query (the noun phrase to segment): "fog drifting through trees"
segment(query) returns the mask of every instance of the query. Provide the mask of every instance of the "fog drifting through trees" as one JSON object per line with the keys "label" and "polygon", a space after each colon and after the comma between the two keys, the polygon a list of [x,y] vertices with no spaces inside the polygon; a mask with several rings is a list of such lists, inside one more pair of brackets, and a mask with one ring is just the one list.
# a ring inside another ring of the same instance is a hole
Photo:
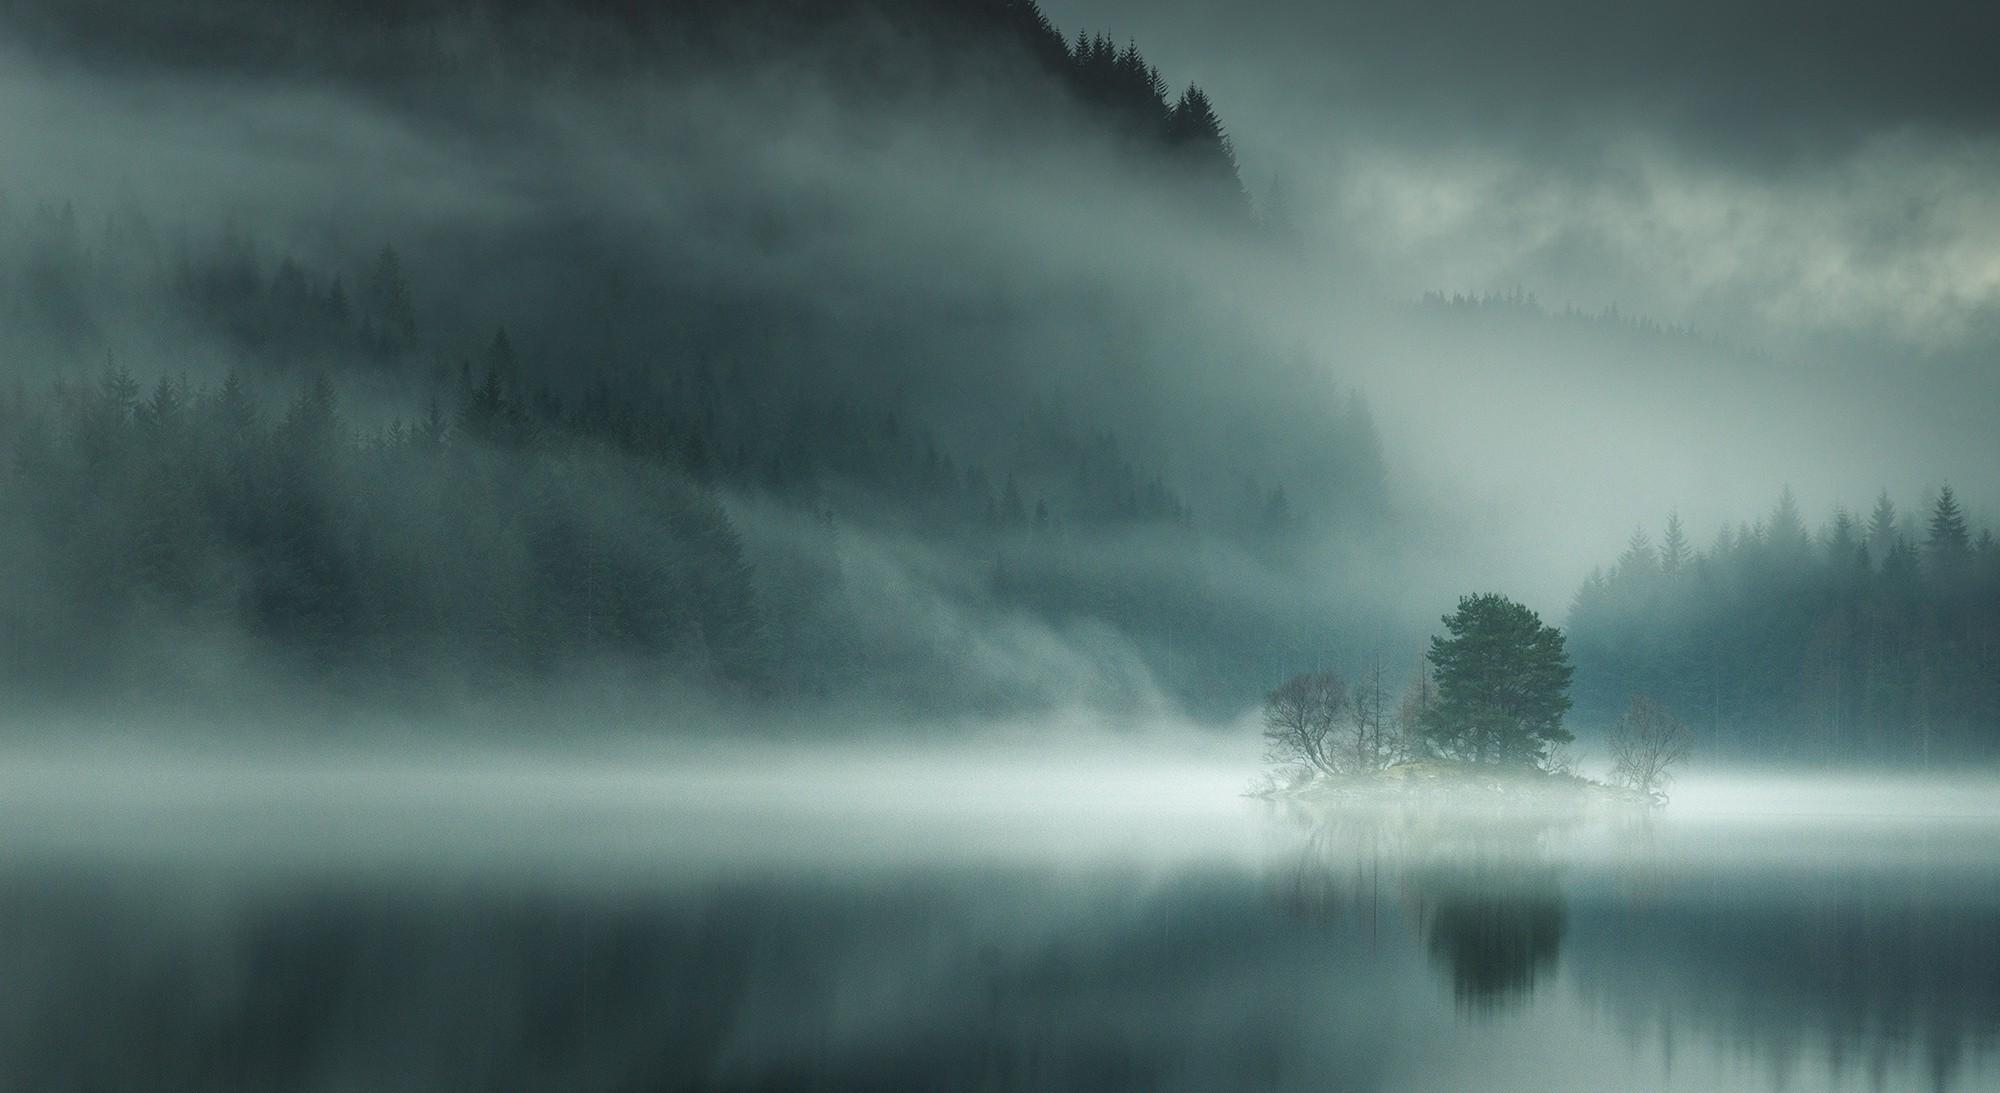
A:
{"label": "fog drifting through trees", "polygon": [[0,1087],[45,1090],[765,1089],[1980,1090],[2000,1081],[2000,235],[2000,18],[1984,7],[1774,1],[1653,8],[1334,0],[0,0],[0,709]]}
{"label": "fog drifting through trees", "polygon": [[[322,700],[441,705],[588,676],[593,687],[719,690],[724,701],[872,703],[894,712],[1006,711],[1077,704],[1233,717],[1282,677],[1325,663],[1354,678],[1383,661],[1400,677],[1447,604],[1471,587],[1521,588],[1549,619],[1630,504],[1649,499],[1733,522],[1752,495],[1701,491],[1721,464],[1763,489],[1838,471],[1842,490],[1978,470],[1956,432],[1914,461],[1801,460],[1817,423],[1751,424],[1721,404],[1662,461],[1651,428],[1606,429],[1613,391],[1686,428],[1683,377],[1719,378],[1745,402],[1797,381],[1790,364],[1660,321],[1571,312],[1475,283],[1426,300],[1370,278],[1370,257],[1329,244],[1320,186],[1264,192],[1276,161],[1240,164],[1227,105],[1088,23],[1057,29],[1026,5],[988,5],[966,30],[940,8],[902,39],[845,7],[818,15],[829,37],[779,76],[722,43],[760,40],[729,16],[695,7],[622,39],[601,14],[372,12],[305,63],[281,62],[322,15],[260,24],[225,3],[150,14],[113,34],[116,4],[16,5],[9,17],[9,140],[49,151],[0,182],[12,389],[7,401],[12,546],[53,578],[10,587],[14,679],[54,702],[145,694],[211,710],[305,686]],[[1639,683],[1606,673],[1578,716],[1600,731]],[[1488,500],[1495,471],[1572,501]],[[1598,474],[1648,467],[1611,505]],[[1964,480],[1970,535],[1983,526],[1984,484]]]}

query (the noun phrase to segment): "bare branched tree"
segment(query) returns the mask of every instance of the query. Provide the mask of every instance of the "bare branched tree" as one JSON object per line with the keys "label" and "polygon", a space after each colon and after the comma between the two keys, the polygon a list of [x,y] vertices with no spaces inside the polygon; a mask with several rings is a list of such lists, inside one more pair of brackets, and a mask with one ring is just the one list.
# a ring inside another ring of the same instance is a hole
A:
{"label": "bare branched tree", "polygon": [[1613,763],[1612,776],[1614,781],[1649,795],[1664,798],[1664,789],[1673,777],[1672,768],[1686,759],[1692,750],[1692,734],[1685,724],[1648,696],[1635,694],[1615,726],[1610,740]]}
{"label": "bare branched tree", "polygon": [[1427,658],[1419,654],[1415,670],[1408,682],[1394,714],[1396,725],[1396,749],[1398,757],[1406,759],[1424,757],[1430,753],[1424,738],[1423,722],[1436,698],[1435,688],[1430,677],[1430,666]]}
{"label": "bare branched tree", "polygon": [[1549,747],[1540,765],[1541,769],[1550,774],[1565,776],[1573,776],[1577,774],[1576,758],[1566,743],[1559,743]]}
{"label": "bare branched tree", "polygon": [[1303,765],[1323,774],[1341,774],[1345,768],[1336,730],[1346,713],[1347,689],[1340,677],[1331,670],[1297,675],[1268,694],[1263,711],[1267,760],[1274,763]]}
{"label": "bare branched tree", "polygon": [[1371,674],[1354,685],[1349,711],[1352,732],[1344,750],[1351,754],[1353,770],[1378,770],[1395,758],[1385,736],[1387,696],[1383,686],[1381,667],[1378,659]]}

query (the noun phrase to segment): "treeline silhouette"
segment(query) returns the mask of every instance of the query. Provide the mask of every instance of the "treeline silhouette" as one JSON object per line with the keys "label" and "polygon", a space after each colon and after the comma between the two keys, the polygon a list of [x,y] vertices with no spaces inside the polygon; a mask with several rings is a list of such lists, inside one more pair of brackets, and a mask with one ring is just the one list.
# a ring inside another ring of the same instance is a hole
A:
{"label": "treeline silhouette", "polygon": [[[4,505],[10,553],[44,581],[13,589],[5,619],[13,675],[93,687],[120,676],[149,687],[174,684],[180,641],[208,650],[212,669],[263,668],[268,657],[304,676],[431,685],[444,681],[484,683],[554,670],[578,658],[642,660],[668,672],[749,686],[767,673],[752,583],[740,539],[717,499],[642,444],[580,413],[553,428],[486,445],[454,439],[499,434],[503,407],[476,391],[449,417],[437,408],[416,424],[359,430],[343,416],[331,382],[323,378],[300,392],[280,414],[266,414],[237,377],[201,390],[167,378],[147,390],[116,368],[93,383],[59,382],[46,399],[15,394],[0,413],[9,448]],[[164,679],[146,671],[151,660],[173,665]]]}
{"label": "treeline silhouette", "polygon": [[[1288,546],[1337,518],[1349,532],[1381,524],[1387,498],[1381,449],[1363,400],[1320,425],[1320,463],[1286,469],[1240,464],[1241,490],[1203,511],[1113,432],[1047,400],[1030,400],[996,442],[958,443],[876,386],[778,385],[771,361],[675,355],[622,378],[521,352],[503,327],[466,353],[423,312],[401,253],[386,247],[348,274],[267,256],[235,225],[208,244],[166,243],[136,208],[114,210],[90,228],[70,205],[45,205],[20,213],[0,208],[0,344],[52,378],[17,381],[0,402],[0,500],[22,579],[5,585],[9,675],[22,687],[226,689],[239,670],[274,666],[342,689],[428,694],[542,682],[585,668],[783,698],[856,692],[939,708],[969,701],[965,681],[917,618],[863,626],[868,588],[844,577],[853,534],[921,542],[960,574],[941,594],[970,619],[1028,620],[1075,637],[1192,705],[1230,709],[1278,665],[1338,645],[1351,622],[1300,600],[1283,612],[1241,594],[1241,564],[1283,565]],[[108,348],[137,338],[157,359],[239,360],[239,367],[208,381],[153,367],[135,375]],[[990,681],[975,688],[977,704],[1001,709],[1047,697]],[[777,511],[783,527],[743,527],[731,507]]]}
{"label": "treeline silhouette", "polygon": [[1427,291],[1419,298],[1418,307],[1431,314],[1451,318],[1545,325],[1582,332],[1593,332],[1638,343],[1648,342],[1675,347],[1744,356],[1749,352],[1683,323],[1663,323],[1647,316],[1625,313],[1612,304],[1593,312],[1569,303],[1557,311],[1548,309],[1534,293],[1518,287],[1503,292],[1470,294]]}
{"label": "treeline silhouette", "polygon": [[[1262,368],[1259,351],[1198,317],[1193,289],[1164,290],[965,253],[950,239],[882,273],[865,216],[729,158],[746,125],[834,118],[864,146],[874,119],[914,116],[997,157],[1029,144],[1059,163],[1108,147],[1119,169],[1089,175],[1124,196],[1189,195],[1210,223],[1248,223],[1226,130],[1199,88],[1173,91],[1136,46],[1089,33],[1067,40],[1034,4],[1000,0],[842,0],[833,3],[355,2],[146,4],[23,0],[0,8],[0,29],[31,54],[101,77],[239,79],[246,90],[321,81],[485,148],[535,136],[551,88],[584,114],[747,71],[778,92],[713,121],[725,138],[655,151],[698,192],[658,215],[536,191],[549,205],[506,224],[391,202],[337,222],[229,219],[218,232],[156,191],[88,207],[34,193],[0,192],[0,351],[16,364],[0,444],[10,536],[37,578],[0,583],[15,654],[2,669],[23,685],[228,691],[237,668],[277,666],[340,687],[435,693],[604,670],[776,697],[857,694],[935,710],[1167,694],[1199,709],[1234,711],[1276,673],[1325,656],[1381,620],[1337,609],[1339,572],[1303,573],[1292,546],[1361,541],[1386,525],[1385,461],[1366,402],[1305,361],[1282,397],[1231,384],[1228,413],[1216,413],[1207,362]],[[1258,445],[1188,431],[1255,420]]]}
{"label": "treeline silhouette", "polygon": [[[164,5],[118,0],[15,0],[0,8],[0,29],[39,50],[130,68],[337,80],[467,125],[501,125],[522,94],[556,79],[565,85],[638,76],[675,83],[750,73],[811,84],[858,107],[933,100],[944,91],[962,122],[978,125],[988,138],[1011,132],[1044,137],[1084,116],[1159,163],[1210,206],[1240,219],[1249,214],[1231,142],[1208,94],[1192,82],[1176,92],[1134,44],[1082,31],[1068,40],[1033,0],[614,0],[305,0],[287,5],[281,17],[260,0],[200,0]],[[1059,100],[1087,108],[1080,113],[1053,108]]]}
{"label": "treeline silhouette", "polygon": [[[1226,706],[1264,675],[1272,657],[1338,640],[1338,620],[1314,619],[1310,633],[1233,594],[1213,554],[1232,536],[1254,546],[1264,527],[1204,529],[1162,483],[1141,478],[1108,435],[1082,441],[1050,414],[1023,423],[1023,442],[1038,445],[1033,477],[995,477],[890,416],[868,424],[828,407],[766,462],[714,443],[702,429],[698,380],[678,395],[597,387],[576,401],[511,385],[497,360],[477,379],[468,365],[453,397],[384,423],[348,413],[324,375],[269,411],[236,374],[206,387],[169,377],[144,387],[123,369],[0,398],[0,515],[17,577],[0,588],[7,674],[18,688],[87,693],[121,685],[164,697],[269,670],[346,692],[425,698],[552,682],[574,671],[609,671],[641,684],[678,681],[765,697],[850,695],[1007,708],[1049,696],[989,686],[974,695],[935,661],[923,619],[894,620],[887,639],[856,618],[869,610],[843,582],[843,535],[905,535],[962,562],[972,583],[956,591],[952,609],[1088,630],[1137,655],[1180,699]],[[766,529],[747,547],[728,497],[761,498],[804,532]]]}
{"label": "treeline silhouette", "polygon": [[1762,522],[1723,528],[1707,551],[1693,548],[1677,516],[1670,518],[1657,545],[1641,529],[1611,570],[1594,573],[1578,592],[1568,620],[1580,721],[1608,723],[1628,694],[1651,693],[1701,733],[1704,752],[1810,761],[1861,761],[1924,766],[2000,753],[2000,547],[1989,529],[1975,533],[1948,485],[1917,512],[1901,511],[1885,491],[1865,517],[1837,509],[1816,533],[1809,530],[1789,489]]}

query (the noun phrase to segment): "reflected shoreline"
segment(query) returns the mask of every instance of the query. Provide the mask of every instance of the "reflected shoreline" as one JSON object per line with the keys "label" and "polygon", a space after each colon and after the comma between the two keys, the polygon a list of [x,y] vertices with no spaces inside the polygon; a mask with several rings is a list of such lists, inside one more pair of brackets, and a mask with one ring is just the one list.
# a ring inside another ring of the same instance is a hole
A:
{"label": "reflected shoreline", "polygon": [[0,1014],[0,1079],[23,1089],[294,1089],[466,1087],[490,1078],[507,1088],[878,1088],[911,1082],[956,1088],[1121,1089],[1790,1088],[1981,1089],[2000,1064],[2000,825],[1739,820],[1724,816],[1559,817],[1404,808],[1324,810],[1241,800],[1171,818],[1137,809],[1018,817],[884,808],[872,818],[528,800],[413,806],[387,794],[348,800],[130,802],[124,819],[85,816],[95,802],[1,801],[0,969],[18,1002]]}

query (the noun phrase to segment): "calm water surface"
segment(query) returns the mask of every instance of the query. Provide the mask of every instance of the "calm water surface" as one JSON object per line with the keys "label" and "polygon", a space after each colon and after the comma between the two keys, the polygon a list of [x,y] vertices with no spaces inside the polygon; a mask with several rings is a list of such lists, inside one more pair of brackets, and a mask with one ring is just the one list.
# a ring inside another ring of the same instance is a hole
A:
{"label": "calm water surface", "polygon": [[1193,778],[1110,786],[1096,795],[1004,776],[958,786],[890,768],[814,795],[776,792],[752,770],[698,778],[633,771],[283,770],[15,765],[0,781],[0,1088],[27,1090],[1315,1089],[1319,1090],[2000,1089],[2000,821],[1925,811],[1693,809],[1647,817],[1306,811],[1241,799]]}

